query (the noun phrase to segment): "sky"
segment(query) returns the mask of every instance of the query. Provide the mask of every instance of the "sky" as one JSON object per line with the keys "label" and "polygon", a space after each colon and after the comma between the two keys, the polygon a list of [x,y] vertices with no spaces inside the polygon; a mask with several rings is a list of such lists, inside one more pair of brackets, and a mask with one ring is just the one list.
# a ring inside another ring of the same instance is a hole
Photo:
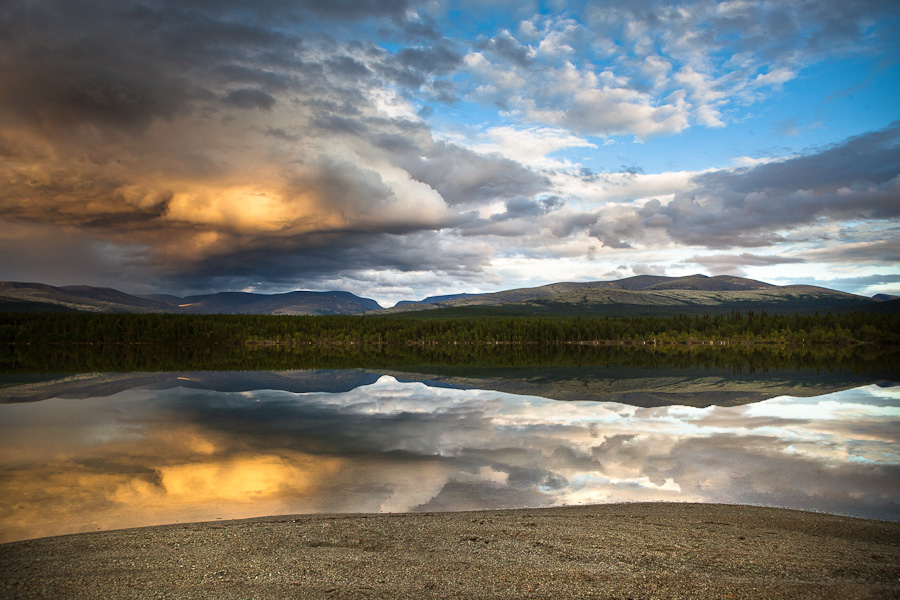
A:
{"label": "sky", "polygon": [[865,295],[900,292],[900,5],[895,0],[530,2],[526,0],[254,0],[21,0],[0,4],[0,280],[107,286],[133,293],[193,294],[222,291],[346,290],[390,306],[399,300],[451,293],[494,291],[566,281],[612,280],[635,275],[739,275],[778,284],[808,283]]}

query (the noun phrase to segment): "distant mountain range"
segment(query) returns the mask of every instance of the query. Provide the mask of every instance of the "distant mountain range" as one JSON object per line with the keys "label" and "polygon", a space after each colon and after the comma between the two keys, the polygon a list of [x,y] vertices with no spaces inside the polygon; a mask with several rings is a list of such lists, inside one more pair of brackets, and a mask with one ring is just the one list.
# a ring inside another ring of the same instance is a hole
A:
{"label": "distant mountain range", "polygon": [[86,286],[69,286],[57,287],[36,283],[0,282],[0,312],[22,311],[28,312],[43,311],[215,314],[266,314],[305,315],[358,314],[382,309],[376,301],[342,291],[324,292],[298,291],[280,294],[259,294],[239,292],[222,292],[213,294],[183,297],[164,295],[133,296],[110,288],[101,288]]}
{"label": "distant mountain range", "polygon": [[183,388],[227,392],[279,390],[295,393],[342,393],[375,383],[384,374],[405,382],[416,381],[431,387],[462,389],[483,389],[569,401],[614,402],[647,408],[673,405],[703,407],[714,405],[735,406],[757,402],[784,395],[812,397],[870,384],[892,385],[867,375],[836,371],[823,373],[810,369],[771,369],[735,373],[731,368],[653,368],[605,365],[569,367],[437,367],[438,374],[419,370],[393,371],[363,369],[341,370],[128,372],[97,372],[60,375],[47,374],[27,375],[15,380],[0,383],[0,404],[35,402],[60,397],[74,399],[106,397],[136,388],[153,389]]}
{"label": "distant mountain range", "polygon": [[819,287],[800,285],[779,286],[742,277],[693,275],[679,278],[643,275],[619,280],[578,283],[562,283],[483,294],[458,294],[430,297],[420,301],[403,301],[385,310],[375,301],[343,291],[320,292],[300,291],[278,294],[227,292],[185,297],[158,294],[135,296],[114,289],[86,286],[52,286],[38,283],[0,282],[0,312],[64,311],[151,313],[322,315],[335,314],[397,314],[428,310],[430,316],[523,315],[612,316],[720,313],[735,310],[765,310],[771,312],[804,312],[859,309],[886,312],[900,311],[900,299],[882,294],[871,298]]}
{"label": "distant mountain range", "polygon": [[661,315],[719,313],[740,310],[810,313],[816,311],[860,309],[891,312],[900,310],[900,303],[896,300],[866,297],[820,287],[801,285],[780,286],[741,277],[695,275],[677,278],[661,276],[642,275],[619,280],[578,283],[557,283],[534,288],[513,289],[494,293],[430,298],[418,303],[400,303],[381,312],[390,313],[430,310],[442,316],[488,315],[505,316],[528,315],[604,316]]}

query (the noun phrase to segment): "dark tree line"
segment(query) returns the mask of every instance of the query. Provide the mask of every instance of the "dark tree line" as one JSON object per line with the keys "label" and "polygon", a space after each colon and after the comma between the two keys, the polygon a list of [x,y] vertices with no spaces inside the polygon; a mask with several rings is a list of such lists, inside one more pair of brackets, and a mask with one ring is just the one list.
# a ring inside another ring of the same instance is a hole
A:
{"label": "dark tree line", "polygon": [[900,342],[900,314],[874,314],[868,313],[793,315],[749,312],[723,315],[597,318],[565,317],[506,317],[443,319],[358,316],[191,315],[78,313],[66,314],[0,314],[0,344],[133,344],[210,345],[282,344],[296,346],[376,345],[530,344],[595,343],[699,343],[738,344],[747,342],[796,345],[869,343],[891,344]]}
{"label": "dark tree line", "polygon": [[0,373],[23,373],[243,370],[349,369],[359,368],[479,376],[489,369],[497,376],[497,369],[519,370],[525,368],[563,367],[576,369],[625,367],[728,370],[734,373],[779,370],[830,372],[851,372],[894,381],[900,380],[900,346],[867,344],[849,345],[784,345],[738,344],[723,346],[676,344],[653,345],[649,344],[553,344],[371,345],[351,344],[327,346],[240,344],[2,344],[0,348]]}

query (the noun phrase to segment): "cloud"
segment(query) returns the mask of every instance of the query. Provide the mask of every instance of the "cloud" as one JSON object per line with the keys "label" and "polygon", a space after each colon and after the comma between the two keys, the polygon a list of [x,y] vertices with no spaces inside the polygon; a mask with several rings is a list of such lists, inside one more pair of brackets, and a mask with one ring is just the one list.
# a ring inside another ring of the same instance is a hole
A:
{"label": "cloud", "polygon": [[605,136],[624,134],[633,134],[643,137],[660,134],[673,134],[681,131],[688,126],[686,107],[679,97],[674,97],[669,101],[658,105],[650,95],[627,86],[626,82],[608,72],[598,74],[579,71],[570,64],[543,74],[541,87],[536,89],[539,93],[520,102],[517,107],[524,116],[534,121],[567,127],[577,133]]}
{"label": "cloud", "polygon": [[473,150],[487,154],[495,153],[527,166],[548,169],[564,168],[568,166],[567,162],[548,157],[548,155],[560,150],[579,147],[584,148],[596,148],[596,145],[582,138],[573,135],[562,129],[536,127],[521,129],[507,126],[489,128],[481,137],[487,140],[473,145]]}
{"label": "cloud", "polygon": [[729,274],[738,275],[744,275],[743,267],[751,266],[755,267],[803,263],[807,261],[803,258],[774,255],[759,255],[748,253],[742,253],[738,255],[720,255],[694,256],[684,260],[685,263],[701,265],[713,275]]}
{"label": "cloud", "polygon": [[[883,293],[900,296],[900,275],[883,273],[856,277],[838,277],[830,278],[826,276],[821,278],[813,277],[792,277],[788,280],[780,279],[773,279],[775,283],[785,284],[808,285],[844,291],[850,293],[866,296],[872,296],[879,293]],[[872,268],[877,269],[884,267],[880,264]]]}
{"label": "cloud", "polygon": [[867,263],[883,264],[888,263],[900,263],[900,241],[894,239],[868,242],[841,243],[833,247],[827,247],[807,251],[803,254],[808,260],[858,264]]}
{"label": "cloud", "polygon": [[[80,1],[45,0],[12,6],[0,12],[0,207],[5,256],[14,256],[16,232],[32,231],[29,257],[0,263],[0,278],[49,280],[99,273],[90,281],[132,289],[154,283],[171,291],[212,291],[225,282],[256,286],[344,285],[360,289],[378,269],[396,279],[433,269],[456,282],[501,281],[499,260],[512,254],[535,257],[582,257],[592,245],[633,252],[610,263],[660,264],[658,256],[633,254],[678,244],[752,248],[813,236],[797,256],[815,261],[817,237],[810,224],[849,219],[896,219],[897,127],[873,132],[820,151],[746,169],[669,173],[578,171],[561,153],[615,151],[592,137],[670,135],[697,124],[711,127],[729,123],[735,104],[756,102],[825,56],[864,50],[879,55],[887,30],[878,19],[893,10],[884,3],[779,6],[768,3],[647,3],[567,9],[554,16],[533,13],[531,4],[471,5],[472,14],[521,18],[519,27],[498,27],[473,40],[446,24],[447,6],[394,0],[172,2],[168,0]],[[846,252],[896,254],[861,234],[841,238]],[[462,113],[469,122],[448,125]]]}
{"label": "cloud", "polygon": [[257,109],[267,111],[271,110],[276,101],[274,97],[259,89],[251,88],[244,88],[236,90],[230,91],[224,99],[225,103],[244,109]]}
{"label": "cloud", "polygon": [[[540,224],[560,240],[586,233],[611,249],[662,248],[671,243],[708,248],[758,248],[793,243],[791,254],[744,253],[684,256],[681,262],[699,264],[718,274],[745,274],[743,268],[811,262],[851,262],[875,265],[896,262],[898,251],[892,224],[900,213],[896,199],[900,193],[900,127],[895,125],[797,156],[731,169],[655,174],[629,173],[595,173],[585,170],[554,173],[551,177],[553,191],[566,201],[566,209],[544,216]],[[656,262],[658,258],[650,256],[636,260]]]}
{"label": "cloud", "polygon": [[777,162],[762,164],[746,170],[712,172],[695,176],[693,189],[678,194],[668,203],[647,203],[639,213],[646,225],[664,228],[672,238],[683,243],[717,248],[766,246],[782,240],[787,231],[813,223],[817,219],[893,219],[900,215],[900,206],[896,201],[900,188],[900,127],[895,125],[884,130],[867,133],[813,153]]}
{"label": "cloud", "polygon": [[[440,80],[461,66],[461,57],[451,41],[439,39],[386,51],[361,41],[339,41],[309,30],[320,18],[347,22],[379,17],[382,27],[412,31],[429,19],[412,15],[407,2],[263,2],[251,6],[241,2],[179,4],[159,1],[137,3],[86,2],[79,6],[53,1],[20,6],[0,13],[0,62],[0,139],[1,219],[11,229],[27,222],[37,239],[48,239],[62,228],[71,237],[85,236],[121,261],[116,268],[96,258],[89,263],[107,275],[132,273],[134,286],[153,280],[164,286],[187,286],[194,290],[221,281],[291,282],[305,288],[322,278],[374,269],[479,273],[487,258],[484,245],[455,249],[435,232],[462,222],[456,207],[531,198],[547,189],[547,178],[505,157],[481,154],[448,142],[436,142],[406,93],[453,95],[452,83]],[[67,270],[64,255],[55,268],[37,268],[32,276],[54,278]],[[20,279],[21,270],[5,268],[2,276]],[[96,256],[82,250],[66,256]]]}
{"label": "cloud", "polygon": [[525,168],[521,164],[497,154],[485,155],[448,142],[435,142],[426,153],[412,153],[399,157],[400,164],[415,178],[431,186],[451,205],[461,205],[482,204],[517,196],[532,196],[548,189],[547,179],[542,174]]}
{"label": "cloud", "polygon": [[508,30],[503,30],[497,35],[489,39],[484,40],[476,46],[481,50],[498,56],[521,67],[527,67],[532,64],[534,60],[535,52],[532,48],[522,44],[512,36]]}
{"label": "cloud", "polygon": [[[694,2],[666,3],[653,0],[614,6],[593,4],[585,10],[584,23],[591,32],[594,46],[603,48],[607,55],[617,59],[613,70],[635,89],[645,86],[653,91],[656,104],[673,106],[678,93],[684,98],[684,110],[690,121],[708,127],[721,127],[729,121],[729,108],[737,104],[755,103],[797,76],[805,68],[829,57],[865,52],[883,53],[893,35],[892,26],[874,26],[896,15],[896,6],[878,0],[850,5],[837,1],[815,3],[724,2],[716,3]],[[548,18],[547,29],[557,29]]]}

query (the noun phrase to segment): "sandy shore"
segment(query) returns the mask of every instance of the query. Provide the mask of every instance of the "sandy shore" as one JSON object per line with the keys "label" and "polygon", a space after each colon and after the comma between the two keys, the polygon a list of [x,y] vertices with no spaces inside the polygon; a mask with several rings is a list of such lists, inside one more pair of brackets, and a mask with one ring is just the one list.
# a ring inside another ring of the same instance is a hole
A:
{"label": "sandy shore", "polygon": [[779,509],[719,505],[638,503],[565,508],[430,514],[299,516],[167,526],[55,537],[0,545],[0,598],[672,598],[900,598],[900,524]]}

